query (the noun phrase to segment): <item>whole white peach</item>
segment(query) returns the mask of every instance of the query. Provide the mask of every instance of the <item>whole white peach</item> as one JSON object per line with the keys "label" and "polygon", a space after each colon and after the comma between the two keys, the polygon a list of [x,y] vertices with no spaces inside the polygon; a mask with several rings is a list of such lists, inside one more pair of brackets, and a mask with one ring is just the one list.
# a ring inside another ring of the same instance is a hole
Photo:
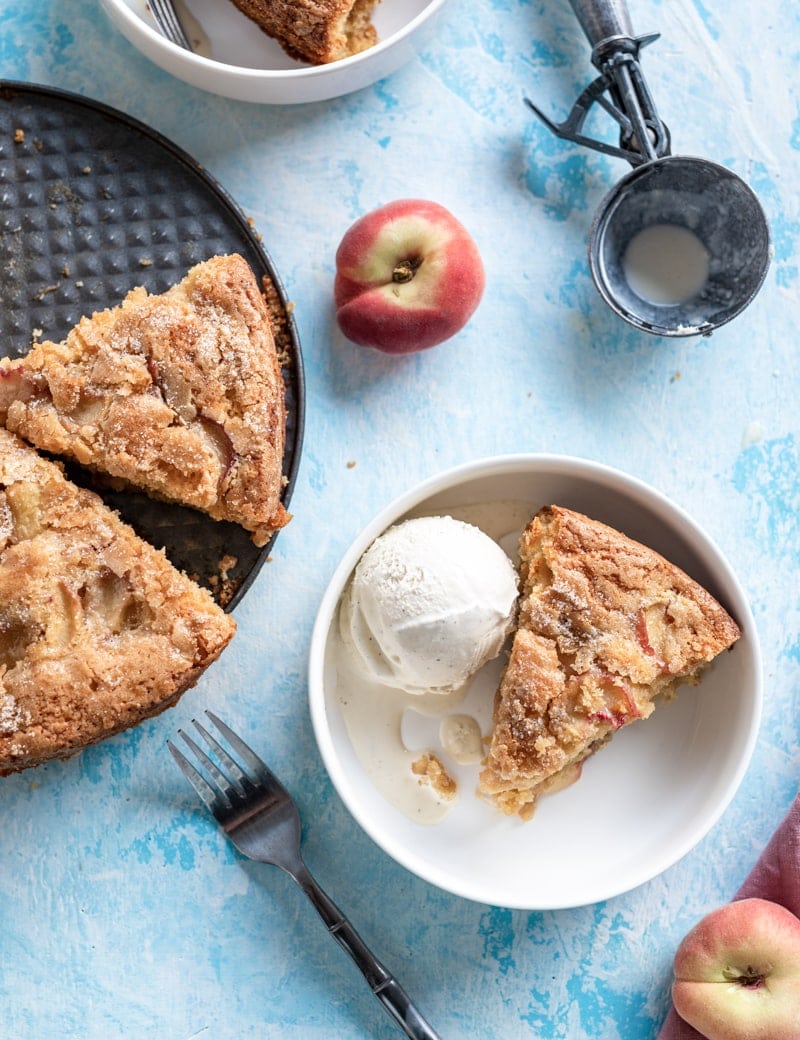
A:
{"label": "whole white peach", "polygon": [[447,209],[437,203],[419,199],[403,199],[389,203],[360,218],[345,233],[337,250],[334,296],[338,324],[345,336],[356,344],[394,354],[405,354],[428,349],[453,336],[465,325],[477,307],[485,288],[485,273],[479,250],[467,230]]}
{"label": "whole white peach", "polygon": [[800,919],[780,904],[760,898],[747,898],[729,903],[707,914],[681,941],[674,958],[673,1003],[678,1015],[709,1040],[798,1040],[800,1036]]}

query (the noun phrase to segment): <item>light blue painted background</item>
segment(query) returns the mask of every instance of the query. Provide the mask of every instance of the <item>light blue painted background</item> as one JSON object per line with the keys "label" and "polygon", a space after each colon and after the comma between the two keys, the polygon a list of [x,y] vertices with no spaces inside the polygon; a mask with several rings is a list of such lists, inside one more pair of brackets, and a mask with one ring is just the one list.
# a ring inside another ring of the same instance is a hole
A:
{"label": "light blue painted background", "polygon": [[[591,214],[627,166],[552,139],[521,102],[526,92],[553,114],[564,113],[594,71],[567,0],[451,0],[420,59],[382,83],[347,98],[299,107],[272,108],[228,101],[185,86],[154,67],[114,31],[96,0],[0,0],[0,74],[58,86],[115,106],[170,136],[212,172],[255,221],[296,305],[308,383],[307,441],[292,507],[296,516],[238,613],[239,634],[221,661],[173,711],[77,758],[1,781],[0,795],[0,1038],[351,1040],[398,1035],[298,891],[279,872],[239,860],[197,805],[165,751],[165,739],[207,705],[218,710],[268,757],[298,796],[306,825],[307,863],[449,1040],[652,1039],[665,1015],[673,949],[695,918],[732,895],[788,807],[798,786],[798,545],[800,425],[798,419],[798,195],[800,13],[791,5],[737,0],[710,6],[695,0],[631,0],[634,27],[663,35],[645,54],[645,71],[677,150],[730,165],[758,189],[773,227],[775,256],[765,287],[751,308],[708,340],[661,341],[630,330],[605,308],[591,285],[583,251]],[[478,905],[444,894],[397,867],[359,831],[332,790],[316,750],[307,713],[305,672],[311,626],[323,589],[348,542],[381,507],[421,478],[475,457],[513,451],[555,451],[601,460],[650,482],[691,513],[728,555],[751,597],[765,657],[766,705],[760,741],[744,785],[712,834],[677,866],[630,894],[579,910],[530,914]],[[334,250],[344,230],[359,214],[394,197],[434,197],[465,221],[480,245],[488,271],[487,295],[461,336],[423,355],[394,360],[352,347],[334,329],[331,300]]]}

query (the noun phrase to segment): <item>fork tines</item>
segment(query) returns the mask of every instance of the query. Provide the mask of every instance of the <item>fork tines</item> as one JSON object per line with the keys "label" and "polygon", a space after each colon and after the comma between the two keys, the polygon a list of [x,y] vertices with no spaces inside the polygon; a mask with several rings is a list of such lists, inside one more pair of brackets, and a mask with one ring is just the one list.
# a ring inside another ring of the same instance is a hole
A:
{"label": "fork tines", "polygon": [[192,719],[193,725],[217,761],[182,729],[178,733],[207,775],[203,774],[170,740],[166,742],[174,759],[201,799],[215,816],[231,810],[237,802],[264,783],[274,785],[276,780],[264,763],[241,738],[213,713],[207,710],[205,714],[245,765],[240,764],[198,720]]}
{"label": "fork tines", "polygon": [[150,8],[157,23],[163,35],[173,43],[187,50],[192,50],[191,43],[175,8],[171,0],[150,0]]}

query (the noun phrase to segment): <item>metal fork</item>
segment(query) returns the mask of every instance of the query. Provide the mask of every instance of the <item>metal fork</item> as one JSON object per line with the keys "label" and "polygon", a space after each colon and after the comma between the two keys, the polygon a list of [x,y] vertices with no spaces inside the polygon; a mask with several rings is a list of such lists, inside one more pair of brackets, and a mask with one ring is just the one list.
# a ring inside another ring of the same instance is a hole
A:
{"label": "metal fork", "polygon": [[147,0],[148,5],[163,35],[171,42],[187,50],[193,50],[191,43],[184,29],[172,0]]}
{"label": "metal fork", "polygon": [[193,719],[193,724],[216,761],[182,730],[177,731],[198,762],[199,769],[169,740],[168,747],[180,768],[236,848],[248,858],[277,866],[290,875],[310,899],[332,935],[348,953],[361,971],[374,994],[391,1017],[412,1040],[440,1040],[439,1036],[426,1021],[395,978],[370,951],[352,925],[320,887],[306,868],[301,855],[301,821],[295,802],[273,773],[245,742],[212,712],[206,711],[206,715],[238,757],[238,762],[199,721]]}

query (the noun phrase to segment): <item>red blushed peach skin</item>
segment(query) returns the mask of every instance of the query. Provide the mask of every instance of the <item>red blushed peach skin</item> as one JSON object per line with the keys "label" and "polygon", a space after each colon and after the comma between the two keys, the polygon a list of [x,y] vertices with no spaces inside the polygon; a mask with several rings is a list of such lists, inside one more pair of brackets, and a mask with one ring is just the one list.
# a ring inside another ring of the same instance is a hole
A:
{"label": "red blushed peach skin", "polygon": [[709,1040],[798,1040],[800,1036],[800,919],[783,906],[764,899],[750,898],[732,902],[711,912],[690,931],[679,945],[674,960],[673,1004],[679,1015]]}
{"label": "red blushed peach skin", "polygon": [[443,206],[426,200],[410,199],[394,201],[362,217],[346,231],[337,251],[334,293],[338,324],[346,337],[357,344],[394,354],[404,354],[428,349],[453,336],[465,325],[478,306],[485,287],[485,272],[476,244],[462,224]]}

